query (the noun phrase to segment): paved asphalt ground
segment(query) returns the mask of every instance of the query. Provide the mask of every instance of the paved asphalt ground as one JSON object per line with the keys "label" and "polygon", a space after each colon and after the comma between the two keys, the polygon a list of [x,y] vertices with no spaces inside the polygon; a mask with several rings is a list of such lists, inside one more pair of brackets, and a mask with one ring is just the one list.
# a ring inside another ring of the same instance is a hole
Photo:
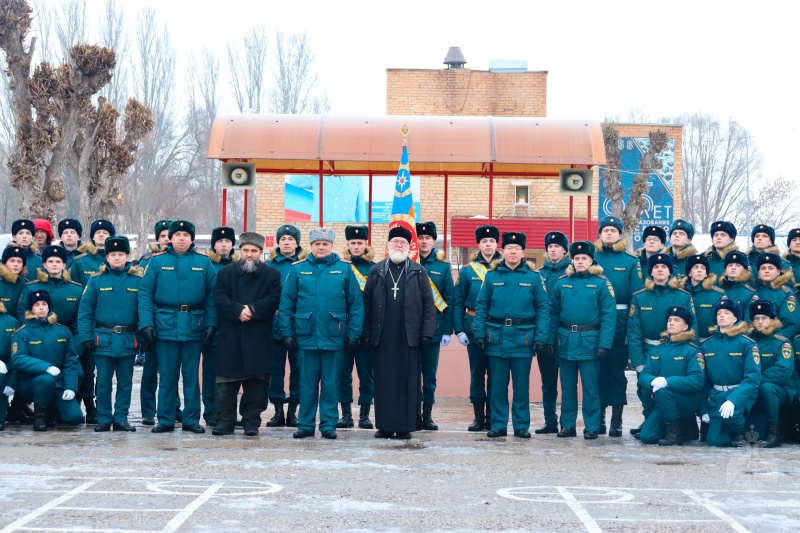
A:
{"label": "paved asphalt ground", "polygon": [[[90,426],[33,433],[29,427],[8,427],[0,436],[0,532],[13,531],[399,531],[561,531],[800,532],[800,445],[787,445],[778,449],[711,449],[698,443],[669,449],[642,445],[626,432],[642,420],[635,406],[626,410],[624,438],[586,441],[579,435],[576,439],[557,439],[553,434],[526,440],[511,438],[492,439],[466,431],[472,412],[466,399],[442,399],[433,410],[440,431],[415,433],[411,441],[376,440],[368,430],[339,430],[339,440],[309,439],[293,440],[290,429],[262,429],[259,437],[174,434],[153,435],[143,426],[135,434],[95,434]],[[541,405],[530,406],[535,427],[542,425]],[[138,392],[135,388],[131,421],[139,425]]]}

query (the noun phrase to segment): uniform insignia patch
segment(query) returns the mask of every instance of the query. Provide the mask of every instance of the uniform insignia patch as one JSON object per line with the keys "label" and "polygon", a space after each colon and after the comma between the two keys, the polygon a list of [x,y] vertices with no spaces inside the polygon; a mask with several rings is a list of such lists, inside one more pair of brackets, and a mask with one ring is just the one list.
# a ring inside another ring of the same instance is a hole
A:
{"label": "uniform insignia patch", "polygon": [[42,344],[42,341],[40,340],[38,341],[29,341],[29,344],[32,345],[37,345]]}
{"label": "uniform insignia patch", "polygon": [[756,365],[760,365],[760,357],[759,353],[758,348],[754,346],[752,349],[753,359]]}
{"label": "uniform insignia patch", "polygon": [[790,345],[786,344],[784,344],[781,349],[782,357],[785,359],[790,359],[792,356],[792,349]]}
{"label": "uniform insignia patch", "polygon": [[12,345],[12,353],[16,354],[18,350],[18,346],[17,342],[14,342]]}
{"label": "uniform insignia patch", "polygon": [[615,298],[615,293],[613,287],[613,285],[609,282],[607,280],[606,285],[607,287],[611,296],[614,298]]}
{"label": "uniform insignia patch", "polygon": [[530,287],[533,285],[529,283],[519,283],[519,286],[524,287]]}
{"label": "uniform insignia patch", "polygon": [[633,304],[630,306],[629,315],[631,317],[633,317],[635,313],[635,307]]}
{"label": "uniform insignia patch", "polygon": [[138,292],[138,288],[129,288],[131,287],[127,288],[127,291],[134,292]]}
{"label": "uniform insignia patch", "polygon": [[793,313],[795,311],[796,307],[796,300],[794,296],[789,296],[787,300],[787,307],[789,311],[789,312]]}
{"label": "uniform insignia patch", "polygon": [[338,270],[334,270],[336,271],[329,271],[330,274],[342,274],[342,271]]}
{"label": "uniform insignia patch", "polygon": [[705,359],[702,353],[698,353],[697,356],[697,360],[701,370],[705,370]]}

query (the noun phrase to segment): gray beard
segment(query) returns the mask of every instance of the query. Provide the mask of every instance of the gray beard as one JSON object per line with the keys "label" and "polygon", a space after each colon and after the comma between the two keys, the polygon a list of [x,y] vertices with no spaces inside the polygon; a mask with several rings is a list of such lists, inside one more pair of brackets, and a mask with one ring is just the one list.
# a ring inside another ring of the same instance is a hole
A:
{"label": "gray beard", "polygon": [[395,264],[399,264],[405,261],[408,257],[408,251],[394,250],[389,255],[390,260]]}
{"label": "gray beard", "polygon": [[246,273],[255,273],[257,266],[257,261],[250,261],[242,259],[238,263],[242,271]]}

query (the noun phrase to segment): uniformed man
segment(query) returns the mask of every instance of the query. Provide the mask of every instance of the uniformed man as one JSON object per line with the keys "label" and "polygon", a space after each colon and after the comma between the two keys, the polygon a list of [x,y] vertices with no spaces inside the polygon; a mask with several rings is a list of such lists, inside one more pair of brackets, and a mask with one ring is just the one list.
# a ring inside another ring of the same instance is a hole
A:
{"label": "uniformed man", "polygon": [[27,307],[29,311],[25,315],[25,324],[16,331],[12,338],[11,367],[15,373],[16,385],[15,396],[19,395],[22,400],[28,402],[33,401],[35,410],[34,431],[47,431],[46,415],[48,408],[54,408],[61,423],[72,425],[80,424],[83,420],[83,416],[75,397],[78,384],[78,360],[73,348],[73,342],[68,328],[57,324],[57,316],[49,310],[50,297],[47,291],[39,290],[28,294]]}
{"label": "uniformed man", "polygon": [[139,290],[139,318],[143,341],[148,345],[155,343],[159,361],[158,422],[152,429],[153,433],[173,432],[176,419],[175,397],[180,375],[182,375],[185,407],[183,413],[182,430],[202,434],[206,430],[199,424],[200,412],[200,395],[198,377],[201,348],[212,341],[217,327],[217,315],[214,297],[215,271],[208,257],[196,250],[194,245],[195,227],[190,221],[176,220],[171,223],[169,232],[170,244],[166,252],[154,255],[148,264]]}
{"label": "uniformed man", "polygon": [[[216,426],[215,407],[214,403],[215,399],[216,381],[215,361],[218,351],[218,333],[211,344],[203,349],[202,358],[202,386],[203,418],[208,426],[212,427]],[[236,236],[232,227],[217,227],[212,229],[211,238],[211,248],[206,252],[217,274],[225,266],[239,260],[240,254],[232,251],[236,241]]]}
{"label": "uniformed man", "polygon": [[35,231],[34,234],[34,241],[39,249],[40,253],[44,248],[52,243],[54,236],[50,222],[45,219],[33,219]]}
{"label": "uniformed man", "polygon": [[[543,279],[550,298],[560,277],[564,276],[572,262],[568,254],[569,244],[567,236],[560,232],[550,232],[545,235],[544,243],[546,252],[545,260],[539,273]],[[558,419],[556,413],[556,403],[558,392],[558,358],[554,353],[552,357],[536,357],[541,376],[542,386],[543,407],[545,422],[544,426],[533,432],[539,434],[558,433]],[[601,266],[595,265],[596,269],[602,270]],[[551,329],[555,326],[551,322]]]}
{"label": "uniformed man", "polygon": [[600,361],[600,386],[601,420],[598,434],[606,434],[605,413],[607,406],[612,406],[612,414],[611,427],[608,431],[609,436],[622,437],[622,416],[624,407],[627,403],[627,379],[625,372],[628,365],[628,351],[626,345],[626,338],[628,330],[628,312],[633,293],[641,289],[643,285],[642,272],[638,259],[626,252],[627,244],[621,235],[624,227],[622,220],[613,216],[607,216],[600,220],[598,226],[600,236],[596,244],[595,261],[603,268],[604,274],[613,286],[616,299],[617,319],[614,344],[609,355]]}
{"label": "uniformed man", "polygon": [[82,253],[74,258],[70,271],[72,280],[77,282],[84,286],[88,283],[88,279],[105,263],[105,252],[103,247],[106,239],[116,235],[115,229],[112,223],[107,220],[99,219],[92,222],[90,228],[90,239],[91,243],[84,243],[77,249]]}
{"label": "uniformed man", "polygon": [[704,254],[709,262],[709,274],[714,274],[718,277],[723,276],[725,269],[725,257],[730,252],[739,250],[738,246],[735,241],[737,234],[737,230],[733,223],[726,221],[717,221],[712,223],[709,232],[712,237],[712,245]]}
{"label": "uniformed man", "polygon": [[432,343],[423,349],[422,356],[422,429],[429,430],[438,430],[438,426],[434,422],[431,415],[432,407],[435,401],[436,377],[438,367],[440,348],[448,346],[452,338],[453,326],[453,311],[454,285],[452,277],[450,263],[445,261],[445,252],[436,250],[437,229],[433,222],[425,222],[416,225],[416,229],[419,249],[419,262],[425,268],[431,282],[431,287],[435,304],[437,309],[436,320],[437,326]]}
{"label": "uniformed man", "polygon": [[763,300],[751,302],[749,309],[750,320],[755,330],[751,333],[753,340],[757,343],[761,361],[761,380],[758,390],[758,397],[752,414],[760,428],[766,422],[766,436],[764,447],[771,448],[781,446],[779,410],[788,407],[795,397],[797,392],[793,377],[795,366],[794,351],[789,339],[782,334],[781,321],[777,316],[774,302]]}
{"label": "uniformed man", "polygon": [[705,382],[705,362],[699,347],[693,342],[697,334],[690,328],[694,322],[692,309],[680,306],[672,306],[666,311],[667,321],[666,331],[662,335],[664,342],[652,348],[649,352],[643,371],[639,375],[639,386],[646,392],[644,399],[648,415],[637,438],[644,444],[659,444],[663,447],[683,444],[682,419],[689,421],[696,426],[696,414],[703,399],[703,389]]}
{"label": "uniformed man", "polygon": [[[265,424],[269,427],[279,427],[284,426],[297,427],[297,410],[300,400],[300,370],[297,350],[289,350],[284,346],[278,322],[278,314],[276,314],[273,324],[273,361],[272,376],[269,394],[269,400],[275,408],[275,415]],[[292,225],[285,224],[278,227],[276,234],[277,247],[270,252],[268,265],[280,271],[282,284],[284,283],[294,262],[303,261],[307,256],[307,252],[300,247],[300,230]],[[288,409],[284,415],[284,404],[288,401],[284,386],[287,358],[290,370],[289,383]]]}
{"label": "uniformed man", "polygon": [[[342,416],[337,424],[337,428],[349,428],[354,427],[351,406],[353,399],[352,378],[353,366],[355,365],[359,379],[359,394],[358,403],[360,407],[359,422],[359,427],[365,429],[374,429],[373,425],[369,418],[372,403],[374,399],[374,371],[371,350],[362,343],[356,350],[344,353],[339,378],[339,400],[342,410]],[[364,226],[348,226],[344,229],[347,241],[346,248],[343,254],[344,259],[351,262],[351,268],[357,280],[362,294],[364,290],[369,273],[373,266],[374,250],[367,244],[369,236],[368,227]]]}
{"label": "uniformed man", "polygon": [[747,309],[750,303],[756,297],[756,290],[752,284],[753,275],[750,271],[750,264],[748,258],[743,252],[737,251],[731,251],[724,257],[724,274],[718,282],[719,286],[725,291],[727,297],[735,301],[743,309]]}
{"label": "uniformed man", "polygon": [[362,333],[364,316],[364,300],[356,278],[348,262],[342,260],[333,250],[335,232],[331,228],[314,228],[309,234],[311,253],[307,258],[292,265],[282,291],[279,313],[279,322],[285,347],[289,350],[298,350],[301,369],[299,430],[293,434],[294,439],[314,436],[318,404],[319,406],[320,430],[324,438],[335,439],[338,415],[337,404],[339,390],[338,377],[344,350],[353,351],[358,347]]}
{"label": "uniformed man", "polygon": [[679,278],[684,276],[685,264],[689,257],[698,254],[696,247],[691,242],[694,236],[694,228],[692,224],[682,219],[674,220],[669,229],[669,245],[662,251],[672,256],[674,270]]}
{"label": "uniformed man", "polygon": [[57,226],[60,241],[59,245],[67,251],[66,270],[70,269],[75,258],[82,253],[78,249],[82,245],[81,240],[83,228],[79,220],[72,218],[68,218],[60,221]]}
{"label": "uniformed man", "polygon": [[706,365],[706,386],[708,402],[708,414],[703,416],[704,420],[709,423],[707,442],[709,446],[722,447],[741,447],[745,425],[745,415],[752,407],[756,401],[761,378],[759,350],[754,340],[746,335],[750,328],[748,323],[742,320],[741,308],[735,301],[726,297],[720,300],[716,305],[718,327],[712,331],[712,336],[701,345]]}
{"label": "uniformed man", "polygon": [[474,327],[475,343],[486,350],[489,361],[492,382],[491,413],[491,428],[486,435],[491,438],[506,436],[509,415],[508,386],[510,375],[513,387],[513,404],[511,413],[515,438],[530,438],[530,419],[529,382],[532,359],[535,355],[550,354],[554,348],[548,344],[550,321],[550,309],[544,282],[531,264],[523,260],[526,243],[526,234],[519,232],[505,232],[502,237],[503,259],[493,261],[477,300]]}
{"label": "uniformed man", "polygon": [[16,318],[8,314],[6,309],[2,302],[0,302],[0,392],[5,396],[0,396],[0,431],[4,430],[7,419],[7,414],[9,405],[7,396],[13,396],[14,390],[8,388],[8,383],[11,353],[11,337],[18,326],[18,322]]}
{"label": "uniformed man", "polygon": [[787,236],[787,242],[788,250],[783,256],[783,257],[792,269],[795,282],[795,288],[797,288],[800,283],[800,228],[795,228],[790,230]]}
{"label": "uniformed man", "polygon": [[696,331],[699,342],[705,341],[710,335],[709,330],[716,325],[716,313],[714,306],[726,293],[716,284],[717,276],[708,273],[709,267],[708,259],[703,255],[697,254],[687,258],[684,269],[685,276],[680,282],[678,286],[690,294],[694,305],[697,323]]}
{"label": "uniformed man", "polygon": [[38,273],[42,266],[39,254],[40,250],[36,243],[33,240],[34,230],[34,222],[28,219],[18,219],[13,222],[11,230],[12,240],[6,246],[16,245],[20,247],[24,250],[26,258],[26,273],[22,275],[28,281],[32,281],[36,279]]}
{"label": "uniformed man", "polygon": [[572,265],[568,266],[565,273],[557,282],[550,297],[551,311],[549,339],[549,346],[556,346],[561,372],[562,406],[561,415],[561,430],[557,434],[558,438],[575,437],[578,406],[577,385],[580,374],[583,395],[582,410],[584,425],[584,439],[597,439],[600,423],[599,374],[601,359],[608,357],[614,340],[616,324],[616,302],[612,285],[603,275],[602,267],[594,263],[595,246],[587,241],[577,241],[569,247]]}
{"label": "uniformed man", "polygon": [[458,341],[467,348],[470,371],[470,401],[473,407],[474,418],[467,431],[481,431],[490,428],[490,409],[488,401],[491,396],[491,382],[487,354],[474,341],[473,329],[476,301],[490,264],[495,260],[500,260],[503,256],[496,250],[500,237],[499,230],[493,225],[482,225],[475,229],[475,237],[479,250],[472,262],[461,268],[454,290],[454,310],[453,314],[454,328]]}
{"label": "uniformed man", "polygon": [[[114,431],[133,432],[137,429],[127,421],[132,395],[134,359],[140,348],[140,340],[138,336],[138,294],[141,277],[137,266],[129,262],[130,246],[128,239],[122,236],[105,239],[104,246],[106,263],[90,278],[81,301],[78,320],[79,324],[78,339],[82,346],[84,355],[89,352],[94,354],[97,368],[97,424],[93,431],[106,432],[113,427]],[[112,407],[113,376],[117,379],[115,400]]]}
{"label": "uniformed man", "polygon": [[[58,316],[59,324],[69,328],[73,340],[75,353],[78,354],[81,367],[81,373],[76,398],[79,404],[83,402],[86,413],[86,420],[88,424],[97,423],[97,414],[94,399],[94,359],[92,354],[82,354],[78,340],[78,313],[83,287],[78,283],[71,281],[70,272],[65,270],[66,266],[67,252],[65,248],[55,245],[49,245],[42,249],[43,270],[39,272],[37,281],[28,282],[27,288],[28,292],[44,290],[50,294],[50,310]],[[18,319],[20,323],[24,323],[24,312],[25,302],[21,301],[18,307]]]}
{"label": "uniformed man", "polygon": [[635,254],[639,259],[640,265],[643,272],[647,272],[647,262],[649,257],[656,254],[661,253],[664,248],[666,241],[666,233],[663,228],[656,226],[646,226],[642,232],[643,248],[637,250]]}
{"label": "uniformed man", "polygon": [[[27,309],[27,289],[25,276],[28,253],[23,247],[11,243],[2,252],[2,264],[0,264],[0,302],[6,309],[7,314],[16,318],[18,314],[18,304],[22,301],[22,307]],[[7,418],[7,422],[19,422],[29,424],[33,422],[32,413],[20,397],[14,397]]]}
{"label": "uniformed man", "polygon": [[797,301],[793,287],[793,274],[790,268],[781,271],[782,261],[777,253],[760,253],[756,260],[756,272],[758,279],[753,282],[758,299],[773,302],[777,315],[781,322],[781,335],[791,339],[800,332],[800,314],[797,310]]}
{"label": "uniformed man", "polygon": [[[752,246],[747,254],[749,260],[751,264],[755,264],[758,257],[761,253],[771,253],[780,256],[780,251],[777,245],[775,245],[775,231],[773,227],[763,224],[759,224],[752,227],[751,236]],[[781,259],[781,265],[780,270],[786,270],[792,267],[787,261]]]}
{"label": "uniformed man", "polygon": [[[155,417],[157,410],[158,362],[158,356],[155,345],[149,345],[146,351],[142,350],[135,360],[136,365],[143,366],[140,390],[140,399],[143,425],[155,425]],[[150,243],[148,252],[139,260],[139,272],[143,275],[149,262],[153,255],[166,252],[169,242],[169,228],[171,220],[166,219],[156,222],[154,229],[155,243]],[[179,393],[176,389],[176,422],[182,422],[181,402]]]}
{"label": "uniformed man", "polygon": [[[651,279],[646,280],[644,289],[633,294],[630,310],[630,319],[628,325],[628,345],[630,361],[638,373],[642,372],[650,349],[660,344],[660,335],[667,327],[667,310],[671,307],[687,307],[694,315],[694,307],[690,294],[679,287],[679,280],[671,277],[673,273],[672,257],[666,254],[657,254],[649,258],[648,268]],[[648,408],[653,406],[645,401],[646,391],[640,387],[636,390],[645,409],[644,414],[646,418],[649,414]],[[631,433],[635,435],[641,430],[641,426]]]}

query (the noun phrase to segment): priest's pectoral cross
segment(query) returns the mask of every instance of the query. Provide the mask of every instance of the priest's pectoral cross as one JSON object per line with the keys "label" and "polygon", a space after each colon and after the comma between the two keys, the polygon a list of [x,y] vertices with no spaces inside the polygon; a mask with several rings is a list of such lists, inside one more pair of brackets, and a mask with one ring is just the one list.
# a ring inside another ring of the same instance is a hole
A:
{"label": "priest's pectoral cross", "polygon": [[393,293],[393,299],[396,300],[397,298],[397,293],[399,289],[397,282],[396,284],[395,282],[392,289]]}

